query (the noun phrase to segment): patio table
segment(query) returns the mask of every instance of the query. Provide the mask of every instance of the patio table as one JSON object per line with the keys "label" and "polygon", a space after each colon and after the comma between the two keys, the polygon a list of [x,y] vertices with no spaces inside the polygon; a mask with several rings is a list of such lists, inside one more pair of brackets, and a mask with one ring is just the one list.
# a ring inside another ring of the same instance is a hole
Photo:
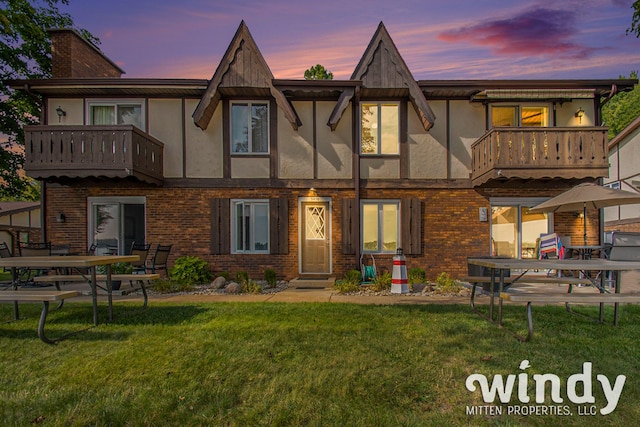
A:
{"label": "patio table", "polygon": [[583,259],[591,259],[594,252],[603,250],[605,246],[599,245],[570,245],[565,247],[567,250],[573,252],[577,252],[578,258]]}
{"label": "patio table", "polygon": [[[564,270],[579,271],[602,293],[608,293],[604,286],[607,272],[612,272],[619,276],[620,271],[640,270],[640,261],[621,261],[597,258],[587,259],[541,259],[470,258],[467,263],[490,268],[491,274],[489,320],[493,322],[494,303],[496,286],[496,270],[498,274],[497,291],[503,293],[505,282],[505,272],[512,270],[523,270],[525,275],[528,271],[540,270]],[[499,298],[498,319],[501,320],[503,298]],[[616,279],[615,293],[619,294],[621,290],[620,280]],[[614,315],[617,323],[619,303],[615,302]],[[471,304],[474,308],[475,287],[471,294]],[[588,271],[597,271],[595,278],[589,278]],[[526,284],[526,277],[523,276],[520,281]],[[602,318],[603,303],[600,306]]]}
{"label": "patio table", "polygon": [[[106,274],[107,278],[106,285],[109,313],[109,321],[113,320],[111,266],[112,264],[124,262],[134,262],[139,260],[138,255],[111,255],[89,256],[65,256],[54,255],[50,256],[20,257],[0,258],[0,267],[11,268],[13,273],[14,287],[16,286],[16,269],[21,268],[31,268],[40,269],[53,268],[82,269],[90,271],[87,280],[91,289],[93,308],[93,317],[94,325],[98,325],[97,292],[97,284],[96,271],[98,266],[105,266]],[[16,301],[14,305],[15,318],[18,318],[18,305]]]}

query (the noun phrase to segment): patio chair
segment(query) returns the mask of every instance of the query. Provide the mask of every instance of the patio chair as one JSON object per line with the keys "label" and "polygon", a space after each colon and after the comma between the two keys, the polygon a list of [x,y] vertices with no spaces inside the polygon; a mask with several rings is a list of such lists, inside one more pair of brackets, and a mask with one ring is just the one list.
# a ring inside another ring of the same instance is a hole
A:
{"label": "patio chair", "polygon": [[97,244],[93,243],[92,243],[88,249],[86,255],[90,256],[94,256],[96,252],[97,248]]}
{"label": "patio chair", "polygon": [[138,255],[140,259],[139,261],[130,263],[133,267],[133,274],[141,273],[142,274],[146,273],[146,263],[151,244],[140,244],[133,241],[130,251],[129,255]]}
{"label": "patio chair", "polygon": [[167,268],[167,264],[170,251],[171,251],[172,245],[163,245],[159,244],[157,247],[155,252],[146,269],[152,273],[156,273],[156,270],[165,270],[165,272],[168,272]]}
{"label": "patio chair", "polygon": [[[20,242],[18,247],[21,258],[22,257],[50,256],[52,247],[51,242]],[[42,275],[48,272],[50,269],[38,269],[24,268],[18,270],[18,280],[22,286],[52,286],[48,284],[44,285],[36,284],[31,280],[32,276]]]}
{"label": "patio chair", "polygon": [[[560,237],[557,233],[553,233],[545,235],[541,235],[539,239],[539,259],[565,259],[566,249]],[[548,270],[547,276],[568,277],[574,277],[573,273],[570,271]]]}
{"label": "patio chair", "polygon": [[[9,258],[13,257],[13,255],[6,242],[0,242],[0,258]],[[12,280],[8,282],[2,282],[0,283],[0,287],[10,287],[14,284]],[[7,268],[3,268],[3,271],[7,272],[8,270]]]}
{"label": "patio chair", "polygon": [[374,282],[377,277],[376,265],[374,257],[370,253],[370,261],[365,260],[364,255],[362,253],[360,261],[362,277],[362,284],[370,284]]}
{"label": "patio chair", "polygon": [[20,256],[26,257],[29,256],[51,256],[51,242],[21,242],[19,245]]}
{"label": "patio chair", "polygon": [[550,234],[540,236],[539,245],[539,259],[564,259],[564,250],[561,242],[559,237],[555,232]]}

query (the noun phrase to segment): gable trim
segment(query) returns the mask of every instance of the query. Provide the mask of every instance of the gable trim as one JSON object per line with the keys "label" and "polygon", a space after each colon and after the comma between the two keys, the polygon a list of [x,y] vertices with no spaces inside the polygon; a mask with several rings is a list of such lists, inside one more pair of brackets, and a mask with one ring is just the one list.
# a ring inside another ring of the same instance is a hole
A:
{"label": "gable trim", "polygon": [[[266,86],[259,86],[267,88],[281,110],[295,131],[302,123],[293,107],[280,90],[274,87],[273,82],[274,78],[264,58],[251,35],[247,26],[243,20],[237,30],[197,107],[192,115],[195,125],[204,130],[207,128],[222,97],[221,89],[224,79],[235,64],[235,60],[239,52],[253,52],[255,56],[254,60],[259,69],[252,76],[266,80]],[[250,81],[243,85],[248,88],[255,88],[258,83]]]}

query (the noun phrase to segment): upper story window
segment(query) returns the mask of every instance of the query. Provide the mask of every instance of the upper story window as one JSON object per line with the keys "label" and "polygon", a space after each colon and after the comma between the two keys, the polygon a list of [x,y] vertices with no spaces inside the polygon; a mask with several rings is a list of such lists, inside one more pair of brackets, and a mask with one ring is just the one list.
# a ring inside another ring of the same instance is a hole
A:
{"label": "upper story window", "polygon": [[603,184],[604,187],[612,189],[619,190],[621,189],[621,186],[620,181],[615,181],[605,184]]}
{"label": "upper story window", "polygon": [[545,127],[549,126],[549,108],[545,106],[528,106],[513,105],[509,106],[491,106],[491,121],[492,127]]}
{"label": "upper story window", "polygon": [[139,100],[125,101],[110,101],[99,100],[95,101],[89,101],[88,106],[88,123],[94,125],[133,125],[142,130],[145,130],[143,102]]}
{"label": "upper story window", "polygon": [[248,153],[249,154],[269,154],[269,101],[252,101],[250,102],[231,102],[231,153],[236,154]]}
{"label": "upper story window", "polygon": [[361,104],[360,114],[361,112],[361,154],[384,155],[393,155],[399,153],[399,104],[386,102],[366,102]]}

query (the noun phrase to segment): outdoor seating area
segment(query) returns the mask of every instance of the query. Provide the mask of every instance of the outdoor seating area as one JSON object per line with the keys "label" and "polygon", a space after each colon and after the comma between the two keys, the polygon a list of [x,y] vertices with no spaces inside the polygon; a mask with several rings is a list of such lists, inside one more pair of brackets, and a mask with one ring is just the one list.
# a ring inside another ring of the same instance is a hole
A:
{"label": "outdoor seating area", "polygon": [[[525,342],[533,338],[533,327],[532,304],[564,304],[568,313],[578,314],[570,304],[599,305],[599,315],[594,320],[600,323],[605,323],[604,304],[614,304],[613,325],[618,327],[621,304],[640,304],[640,292],[622,292],[621,276],[625,271],[640,270],[640,246],[623,246],[624,259],[621,254],[612,249],[608,258],[593,258],[584,257],[569,259],[550,258],[538,259],[474,258],[467,259],[470,265],[481,266],[491,271],[489,276],[465,277],[472,285],[470,300],[472,310],[503,329],[503,302],[525,303],[528,331],[525,336],[505,328],[519,340]],[[475,299],[477,292],[476,287],[482,286],[486,289],[488,284],[489,305],[488,314],[483,312],[477,307]],[[569,274],[539,275],[540,271],[570,272]],[[533,291],[525,288],[532,284],[544,284]],[[494,315],[497,296],[497,320]],[[580,292],[576,293],[575,286],[581,287]],[[562,285],[566,291],[558,291]]]}
{"label": "outdoor seating area", "polygon": [[[167,261],[172,245],[158,245],[156,251],[149,261],[148,256],[151,244],[137,245],[133,243],[128,255],[95,255],[97,246],[92,244],[88,249],[86,255],[71,254],[68,245],[53,245],[49,242],[37,242],[21,243],[15,255],[4,241],[0,245],[0,267],[11,272],[11,281],[5,283],[0,293],[0,301],[14,303],[13,320],[20,320],[19,303],[24,302],[32,303],[39,302],[43,304],[38,329],[38,335],[42,341],[51,344],[62,338],[52,340],[47,337],[44,331],[51,301],[58,302],[58,309],[62,308],[65,300],[86,294],[76,290],[64,290],[63,285],[73,283],[87,284],[93,307],[93,324],[98,325],[98,295],[106,296],[108,303],[109,321],[113,321],[113,294],[123,295],[140,291],[143,297],[143,307],[147,307],[148,299],[146,284],[161,277],[155,270],[167,270]],[[129,287],[125,290],[119,290],[119,282],[129,282]],[[127,266],[127,272],[123,273],[116,271],[121,266]]]}

